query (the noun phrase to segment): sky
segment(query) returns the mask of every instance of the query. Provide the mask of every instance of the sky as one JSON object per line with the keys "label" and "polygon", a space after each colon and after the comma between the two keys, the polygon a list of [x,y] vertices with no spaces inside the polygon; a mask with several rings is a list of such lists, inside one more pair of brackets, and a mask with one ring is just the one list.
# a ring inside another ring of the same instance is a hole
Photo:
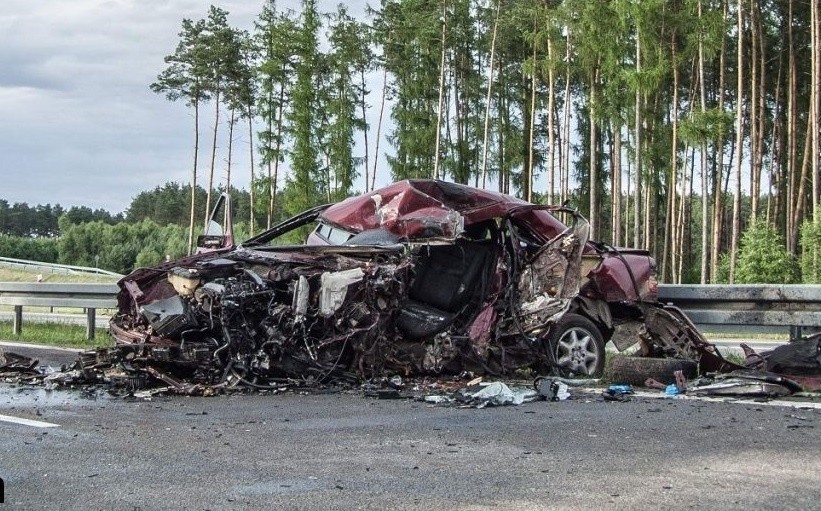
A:
{"label": "sky", "polygon": [[[102,208],[114,213],[124,211],[139,192],[172,181],[186,183],[190,181],[193,144],[193,114],[182,101],[173,103],[148,88],[165,66],[163,58],[174,51],[183,18],[204,19],[211,3],[229,12],[229,24],[250,31],[263,5],[262,0],[1,0],[0,19],[0,199],[16,202]],[[232,183],[247,188],[249,179],[248,128],[235,137]],[[209,161],[211,119],[206,116],[201,123],[200,179],[202,184]],[[224,179],[226,148],[218,146],[217,179]],[[336,1],[320,0],[319,10],[326,13],[336,9]],[[277,1],[277,9],[298,8],[299,0]],[[361,15],[362,7],[357,3],[350,8],[351,15]]]}

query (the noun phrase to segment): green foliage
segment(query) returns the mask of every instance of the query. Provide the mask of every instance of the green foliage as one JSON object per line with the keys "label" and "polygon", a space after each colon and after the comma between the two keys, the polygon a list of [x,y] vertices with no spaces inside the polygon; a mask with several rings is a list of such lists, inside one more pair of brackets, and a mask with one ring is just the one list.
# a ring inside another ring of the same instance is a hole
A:
{"label": "green foliage", "polygon": [[341,200],[352,194],[354,181],[358,174],[356,169],[357,161],[353,153],[355,132],[365,130],[364,120],[357,115],[357,107],[364,99],[364,84],[360,85],[354,80],[370,67],[369,59],[371,55],[369,47],[367,26],[350,17],[344,5],[340,4],[337,13],[333,16],[330,29],[329,39],[331,50],[326,60],[328,69],[327,77],[326,112],[328,126],[325,144],[332,200]]}
{"label": "green foliage", "polygon": [[[719,260],[717,271],[717,275],[715,281],[718,283],[729,283],[730,267],[730,258],[728,253],[724,253],[720,255]],[[694,279],[693,283],[697,282]]]}
{"label": "green foliage", "polygon": [[107,329],[97,329],[95,333],[95,339],[91,341],[87,340],[85,327],[54,323],[25,323],[20,335],[14,335],[11,321],[0,321],[0,338],[14,341],[40,344],[52,346],[58,346],[82,348],[90,348],[111,346],[112,342]]}
{"label": "green foliage", "polygon": [[733,127],[733,116],[727,111],[722,112],[716,108],[711,108],[702,112],[698,110],[693,110],[689,113],[688,117],[682,120],[679,127],[682,139],[696,145],[706,142],[719,140],[720,137],[732,133]]}
{"label": "green foliage", "polygon": [[0,256],[4,257],[37,261],[44,262],[56,263],[58,259],[57,239],[53,238],[36,238],[13,236],[0,234]]}
{"label": "green foliage", "polygon": [[169,66],[158,75],[157,81],[150,85],[151,90],[156,93],[164,94],[169,101],[185,100],[186,104],[195,107],[200,103],[210,99],[207,82],[209,70],[205,57],[208,51],[207,44],[204,35],[206,28],[205,20],[194,22],[189,19],[183,19],[182,28],[179,34],[180,40],[174,53],[165,57],[165,62]]}
{"label": "green foliage", "polygon": [[800,242],[801,246],[800,259],[800,265],[802,277],[802,282],[806,284],[816,284],[821,283],[821,220],[817,212],[813,220],[808,220],[803,223],[800,230]]}
{"label": "green foliage", "polygon": [[0,199],[0,234],[21,237],[51,237],[58,236],[60,231],[59,223],[61,217],[65,217],[70,221],[74,223],[93,221],[101,221],[112,224],[122,220],[122,215],[114,215],[102,209],[93,210],[84,206],[73,206],[66,211],[59,203],[53,206],[49,204],[43,205],[30,206],[26,203],[16,203],[9,205],[8,201]]}
{"label": "green foliage", "polygon": [[292,127],[293,142],[291,172],[286,181],[285,208],[289,214],[295,214],[312,206],[328,201],[329,182],[319,166],[320,115],[322,106],[316,84],[320,81],[318,73],[322,71],[323,60],[318,49],[318,33],[321,26],[315,0],[303,0],[301,14],[295,38],[295,80],[292,91],[293,105],[289,110],[287,117]]}
{"label": "green foliage", "polygon": [[790,253],[786,250],[783,239],[772,225],[763,220],[758,219],[749,226],[742,236],[736,269],[736,283],[748,284],[757,283],[794,283],[798,281],[798,269],[796,261]]}
{"label": "green foliage", "polygon": [[384,60],[383,64],[391,75],[394,105],[391,111],[394,127],[388,138],[396,150],[395,156],[388,156],[392,177],[397,179],[433,177],[437,120],[438,92],[441,50],[442,16],[442,3],[422,0],[388,0],[383,3],[376,21],[376,37],[382,48]]}
{"label": "green foliage", "polygon": [[[158,186],[151,190],[142,191],[133,198],[125,216],[127,222],[136,223],[148,219],[159,225],[174,224],[181,226],[188,226],[190,185],[184,185],[174,182],[168,182],[162,186]],[[230,193],[232,201],[233,213],[236,220],[249,218],[250,212],[250,195],[248,191],[235,188],[232,188]],[[205,214],[205,189],[197,187],[197,201],[196,218],[203,218]],[[257,214],[256,223],[259,224],[261,216]],[[220,187],[217,192],[225,191]]]}
{"label": "green foliage", "polygon": [[86,266],[95,266],[120,273],[128,273],[136,267],[157,264],[167,255],[174,259],[186,254],[186,229],[180,226],[171,224],[161,227],[149,220],[136,223],[122,223],[112,226],[99,221],[80,224],[69,224],[57,243],[59,263]]}
{"label": "green foliage", "polygon": [[[161,226],[170,223],[187,226],[189,218],[190,198],[191,188],[189,184],[184,185],[174,182],[168,182],[161,186],[157,186],[152,190],[146,190],[139,193],[133,198],[126,212],[126,221],[131,222],[138,222],[146,219],[150,219]],[[196,199],[198,207],[195,214],[196,219],[204,217],[205,191],[202,187],[197,187]]]}

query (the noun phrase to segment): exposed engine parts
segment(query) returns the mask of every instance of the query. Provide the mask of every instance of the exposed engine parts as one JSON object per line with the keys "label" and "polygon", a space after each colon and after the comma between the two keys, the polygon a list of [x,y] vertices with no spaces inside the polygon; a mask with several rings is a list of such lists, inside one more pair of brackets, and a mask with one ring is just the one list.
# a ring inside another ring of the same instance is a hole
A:
{"label": "exposed engine parts", "polygon": [[[230,224],[202,237],[201,252],[177,261],[137,270],[119,282],[118,309],[109,326],[117,347],[84,354],[75,370],[89,379],[125,371],[133,384],[158,380],[176,391],[205,393],[228,387],[275,388],[287,383],[320,383],[396,375],[479,374],[504,377],[520,370],[576,376],[599,376],[604,369],[605,343],[612,339],[620,351],[640,342],[647,353],[699,359],[720,366],[724,363],[680,313],[656,302],[655,261],[643,250],[617,249],[589,241],[589,223],[573,208],[534,205],[503,194],[435,180],[406,180],[364,195],[306,211],[234,247]],[[278,245],[285,236],[306,241],[300,245]]]}

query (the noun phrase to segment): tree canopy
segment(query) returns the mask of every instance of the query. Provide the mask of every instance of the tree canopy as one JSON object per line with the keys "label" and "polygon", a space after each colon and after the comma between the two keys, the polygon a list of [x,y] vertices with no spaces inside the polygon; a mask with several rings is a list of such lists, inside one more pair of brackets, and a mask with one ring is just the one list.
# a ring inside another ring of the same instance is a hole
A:
{"label": "tree canopy", "polygon": [[[180,225],[187,205],[189,239],[198,228],[212,193],[231,188],[231,163],[236,119],[248,119],[247,145],[260,157],[251,163],[251,193],[240,194],[247,207],[234,217],[258,228],[314,205],[372,189],[375,182],[417,177],[436,178],[494,188],[534,201],[569,202],[590,217],[594,237],[614,245],[646,247],[659,261],[660,278],[668,282],[714,282],[722,278],[719,261],[729,260],[727,279],[736,280],[744,273],[742,233],[771,228],[775,240],[792,258],[807,252],[816,215],[819,197],[819,122],[821,107],[821,59],[820,0],[673,0],[600,0],[381,0],[362,20],[351,17],[343,4],[334,12],[320,12],[316,0],[303,0],[299,11],[279,10],[274,0],[265,0],[250,30],[231,26],[229,13],[213,5],[200,20],[182,20],[178,43],[151,88],[172,101],[182,101],[194,111],[194,144],[191,183],[168,184],[136,197],[126,216],[130,222],[153,221]],[[0,202],[0,229],[16,235],[45,236],[55,234],[54,219],[41,225],[8,221],[12,206]],[[199,157],[200,107],[208,103],[213,108],[209,166],[203,169]],[[218,147],[227,166],[225,178],[214,175]]]}

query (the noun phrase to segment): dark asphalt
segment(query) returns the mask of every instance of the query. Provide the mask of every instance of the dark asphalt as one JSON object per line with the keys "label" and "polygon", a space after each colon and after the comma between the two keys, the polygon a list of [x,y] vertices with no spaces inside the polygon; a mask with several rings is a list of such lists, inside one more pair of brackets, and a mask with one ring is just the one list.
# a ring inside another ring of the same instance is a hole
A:
{"label": "dark asphalt", "polygon": [[112,510],[185,509],[675,509],[821,509],[821,413],[817,411],[771,406],[641,398],[627,403],[603,402],[575,391],[573,401],[529,403],[518,407],[471,409],[436,407],[413,401],[378,400],[345,393],[309,395],[241,395],[206,398],[163,397],[148,401],[131,401],[97,395],[95,399],[74,391],[50,391],[1,385],[0,413],[59,424],[49,429],[0,422],[0,475],[5,481],[5,503],[0,509],[89,509]]}

